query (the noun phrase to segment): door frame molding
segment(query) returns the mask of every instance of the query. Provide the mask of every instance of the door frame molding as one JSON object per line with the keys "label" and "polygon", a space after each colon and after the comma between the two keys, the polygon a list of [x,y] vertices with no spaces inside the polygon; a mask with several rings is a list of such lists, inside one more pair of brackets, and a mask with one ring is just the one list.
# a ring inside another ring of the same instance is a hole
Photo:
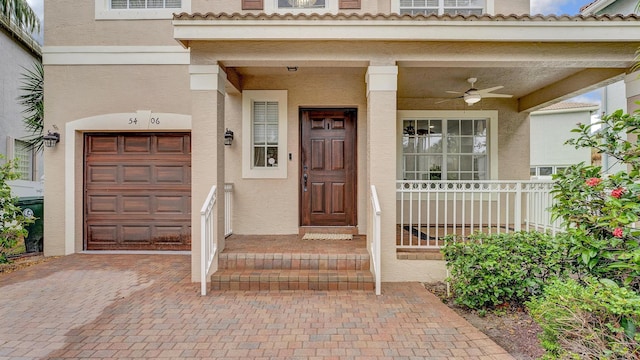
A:
{"label": "door frame molding", "polygon": [[[302,106],[298,108],[298,121],[299,125],[298,134],[298,152],[299,156],[297,177],[298,185],[299,202],[298,211],[298,227],[318,227],[312,225],[310,226],[302,224],[303,212],[303,187],[302,182],[303,166],[302,162],[303,144],[303,124],[304,120],[303,116],[304,112],[311,111],[350,111],[354,113],[352,120],[353,124],[353,173],[353,207],[352,216],[353,224],[346,226],[349,227],[357,228],[358,224],[358,140],[358,106]],[[342,225],[336,225],[335,228],[346,228]]]}

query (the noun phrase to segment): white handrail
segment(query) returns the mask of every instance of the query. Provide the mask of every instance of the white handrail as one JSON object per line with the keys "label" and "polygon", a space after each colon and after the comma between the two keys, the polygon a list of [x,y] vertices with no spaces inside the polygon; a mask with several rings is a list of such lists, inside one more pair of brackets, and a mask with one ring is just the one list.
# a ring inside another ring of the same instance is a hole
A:
{"label": "white handrail", "polygon": [[207,294],[207,280],[210,275],[209,273],[214,264],[214,261],[218,246],[215,228],[215,217],[214,217],[216,198],[216,186],[213,185],[200,211],[201,219],[201,295],[203,296]]}
{"label": "white handrail", "polygon": [[225,231],[224,236],[226,237],[230,236],[233,232],[232,221],[232,217],[233,205],[232,201],[233,187],[233,183],[225,183],[224,188],[225,198]]}
{"label": "white handrail", "polygon": [[372,184],[371,189],[372,220],[373,232],[373,238],[370,243],[370,254],[373,264],[373,269],[375,280],[375,295],[381,295],[381,252],[380,248],[381,228],[380,222],[381,216],[381,209],[376,189]]}

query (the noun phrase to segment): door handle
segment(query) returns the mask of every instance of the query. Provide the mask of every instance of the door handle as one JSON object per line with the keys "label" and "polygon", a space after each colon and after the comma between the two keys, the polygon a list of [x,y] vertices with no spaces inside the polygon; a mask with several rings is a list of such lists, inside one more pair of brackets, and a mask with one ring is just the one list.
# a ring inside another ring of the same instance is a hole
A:
{"label": "door handle", "polygon": [[308,174],[304,173],[306,174],[303,174],[303,183],[304,181],[303,187],[303,191],[306,192],[307,192],[307,188]]}

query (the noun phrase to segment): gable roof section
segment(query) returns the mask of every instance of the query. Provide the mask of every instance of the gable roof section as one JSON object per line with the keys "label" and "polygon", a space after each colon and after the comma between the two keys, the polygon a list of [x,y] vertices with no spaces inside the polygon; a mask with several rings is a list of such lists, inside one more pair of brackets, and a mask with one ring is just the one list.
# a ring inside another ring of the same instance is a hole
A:
{"label": "gable roof section", "polygon": [[579,11],[583,14],[591,14],[596,13],[600,11],[611,4],[615,2],[617,0],[596,0],[580,8]]}
{"label": "gable roof section", "polygon": [[577,15],[573,16],[539,15],[465,15],[351,14],[273,14],[182,13],[173,15],[174,37],[187,47],[189,40],[351,40],[450,41],[485,41],[518,42],[538,41],[545,42],[639,42],[640,16],[635,14],[625,15]]}
{"label": "gable roof section", "polygon": [[593,112],[599,110],[599,105],[596,103],[570,102],[560,102],[555,104],[548,106],[536,111],[532,112],[531,115],[538,115],[554,113],[582,112]]}

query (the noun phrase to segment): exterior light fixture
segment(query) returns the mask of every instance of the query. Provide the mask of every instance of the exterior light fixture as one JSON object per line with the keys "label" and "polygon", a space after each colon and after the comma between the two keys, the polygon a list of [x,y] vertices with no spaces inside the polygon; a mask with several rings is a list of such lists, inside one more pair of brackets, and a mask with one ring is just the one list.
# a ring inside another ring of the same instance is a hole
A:
{"label": "exterior light fixture", "polygon": [[472,105],[480,101],[481,99],[481,95],[475,90],[471,90],[464,94],[463,98],[466,103],[471,106]]}
{"label": "exterior light fixture", "polygon": [[224,143],[227,147],[228,146],[232,145],[232,142],[234,138],[234,134],[233,131],[232,131],[227,128],[224,134]]}
{"label": "exterior light fixture", "polygon": [[43,142],[46,148],[47,147],[52,148],[56,146],[56,145],[60,140],[60,135],[58,132],[54,132],[48,131],[48,135],[43,136]]}

